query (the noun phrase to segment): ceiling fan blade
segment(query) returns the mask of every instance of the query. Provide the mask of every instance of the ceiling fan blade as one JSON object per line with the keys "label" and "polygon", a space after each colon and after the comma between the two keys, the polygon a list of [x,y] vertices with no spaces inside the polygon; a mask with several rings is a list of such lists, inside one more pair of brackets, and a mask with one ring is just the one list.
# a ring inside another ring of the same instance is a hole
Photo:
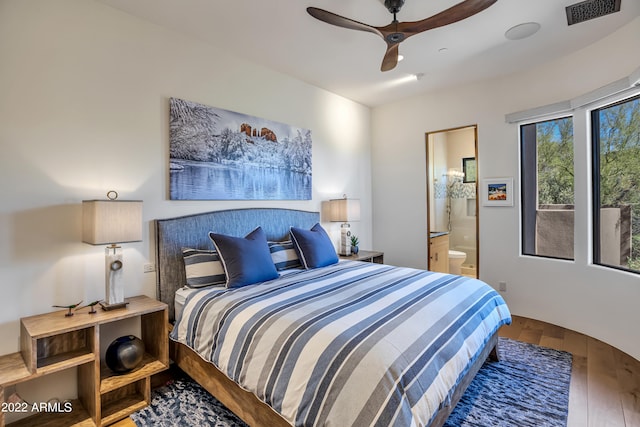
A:
{"label": "ceiling fan blade", "polygon": [[482,11],[495,3],[498,0],[465,0],[437,14],[422,20],[413,22],[403,22],[398,25],[397,30],[405,34],[405,38],[428,30],[448,25],[470,17]]}
{"label": "ceiling fan blade", "polygon": [[[480,12],[494,4],[498,0],[465,0],[435,15],[419,21],[409,22],[398,22],[395,17],[397,10],[390,10],[394,15],[394,21],[386,26],[376,27],[341,16],[325,10],[309,6],[306,11],[313,17],[321,21],[344,28],[373,33],[381,37],[387,44],[387,49],[381,65],[381,71],[388,71],[394,69],[398,62],[398,45],[407,38],[413,35],[432,29],[448,25],[468,18]],[[399,0],[397,9],[402,6],[405,0]],[[388,6],[386,0],[384,5]]]}
{"label": "ceiling fan blade", "polygon": [[325,10],[313,7],[308,7],[307,11],[310,15],[319,20],[333,25],[345,28],[373,33],[381,37],[384,37],[377,27],[366,24],[347,18],[341,16]]}
{"label": "ceiling fan blade", "polygon": [[382,72],[389,71],[396,67],[398,60],[399,44],[397,43],[394,44],[388,43],[388,47],[385,55],[382,62],[381,69]]}

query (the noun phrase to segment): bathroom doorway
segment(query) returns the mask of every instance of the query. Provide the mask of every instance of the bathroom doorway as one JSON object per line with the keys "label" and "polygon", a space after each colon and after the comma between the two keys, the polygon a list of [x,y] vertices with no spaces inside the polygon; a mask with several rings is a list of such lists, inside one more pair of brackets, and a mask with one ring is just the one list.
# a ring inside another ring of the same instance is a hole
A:
{"label": "bathroom doorway", "polygon": [[479,278],[478,190],[477,184],[478,168],[477,125],[471,125],[462,127],[431,132],[426,132],[427,198],[427,268],[431,270]]}

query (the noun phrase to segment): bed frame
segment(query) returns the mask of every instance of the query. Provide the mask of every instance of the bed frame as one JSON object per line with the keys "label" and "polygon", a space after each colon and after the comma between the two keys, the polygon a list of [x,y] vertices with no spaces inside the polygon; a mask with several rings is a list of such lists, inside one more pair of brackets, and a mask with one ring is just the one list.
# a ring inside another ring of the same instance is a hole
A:
{"label": "bed frame", "polygon": [[[288,238],[290,226],[310,228],[321,219],[319,213],[296,210],[271,208],[254,208],[217,211],[165,219],[155,220],[156,261],[157,265],[157,298],[169,305],[169,319],[174,320],[174,295],[177,289],[183,286],[185,274],[182,258],[182,246],[198,249],[213,249],[213,245],[208,236],[209,231],[236,236],[244,236],[258,226],[263,228],[269,240],[280,241]],[[258,399],[254,394],[243,389],[215,367],[212,363],[206,361],[187,346],[170,341],[170,358],[184,371],[245,422],[251,426],[291,426],[288,422],[266,404]],[[497,332],[490,339],[457,388],[453,392],[450,403],[441,407],[429,426],[436,427],[442,426],[486,359],[498,360]]]}

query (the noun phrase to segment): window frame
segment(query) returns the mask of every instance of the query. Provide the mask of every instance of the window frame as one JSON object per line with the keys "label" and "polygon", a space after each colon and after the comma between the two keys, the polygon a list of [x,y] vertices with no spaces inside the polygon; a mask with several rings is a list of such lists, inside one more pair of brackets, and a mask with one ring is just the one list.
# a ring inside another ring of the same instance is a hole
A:
{"label": "window frame", "polygon": [[601,263],[601,235],[600,230],[601,222],[600,207],[601,196],[600,173],[600,111],[602,110],[638,100],[640,101],[640,93],[634,93],[623,96],[617,96],[615,100],[610,100],[592,109],[588,110],[588,126],[590,126],[588,133],[591,140],[587,142],[590,147],[591,161],[591,189],[590,193],[591,197],[592,236],[592,254],[591,261],[593,265],[636,274],[640,274],[640,270],[635,270],[627,267]]}
{"label": "window frame", "polygon": [[[575,123],[575,114],[565,112],[552,115],[541,117],[531,121],[520,123],[519,130],[520,144],[519,148],[520,164],[520,213],[521,233],[520,255],[571,262],[575,262],[575,238],[574,243],[573,258],[536,254],[535,248],[536,244],[536,214],[527,215],[527,211],[537,212],[539,203],[538,186],[538,156],[537,133],[537,125],[546,122],[570,119],[573,127]],[[525,147],[525,142],[532,139],[536,142]],[[574,216],[576,207],[575,202],[575,174],[574,177]],[[572,142],[574,155],[575,158],[575,137]],[[536,172],[530,176],[525,171],[534,170]],[[575,236],[575,221],[572,234]],[[526,237],[529,233],[533,238]]]}

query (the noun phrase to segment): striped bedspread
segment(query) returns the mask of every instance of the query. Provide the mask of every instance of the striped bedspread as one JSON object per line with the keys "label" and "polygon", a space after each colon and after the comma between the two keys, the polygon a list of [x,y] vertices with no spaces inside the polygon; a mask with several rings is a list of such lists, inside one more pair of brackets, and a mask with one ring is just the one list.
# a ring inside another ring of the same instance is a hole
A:
{"label": "striped bedspread", "polygon": [[230,290],[198,290],[187,299],[182,315],[173,330],[171,338],[187,345],[215,365],[243,388],[251,391],[272,407],[294,426],[427,426],[440,406],[447,403],[453,389],[493,332],[512,319],[503,298],[486,284],[474,279],[419,270],[368,263],[346,261],[320,269],[296,271],[269,282]]}

